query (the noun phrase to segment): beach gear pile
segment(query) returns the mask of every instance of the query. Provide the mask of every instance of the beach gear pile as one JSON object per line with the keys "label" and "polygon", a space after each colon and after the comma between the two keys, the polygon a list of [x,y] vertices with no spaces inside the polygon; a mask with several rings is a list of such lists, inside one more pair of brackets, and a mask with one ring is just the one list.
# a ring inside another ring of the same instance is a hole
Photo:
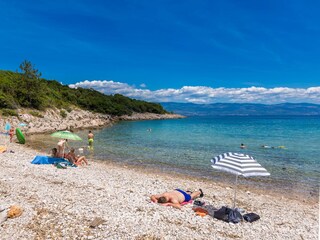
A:
{"label": "beach gear pile", "polygon": [[248,222],[253,222],[261,218],[260,217],[258,214],[254,213],[249,213],[245,214],[242,216],[239,209],[236,208],[234,209],[223,206],[218,210],[214,212],[214,217],[220,220],[230,223],[238,223],[243,219]]}
{"label": "beach gear pile", "polygon": [[209,213],[212,209],[213,206],[209,205],[205,205],[204,201],[195,200],[194,202],[193,200],[193,205],[194,205],[192,209],[198,217],[199,216],[204,217],[207,215],[209,215],[217,219],[230,223],[238,223],[244,220],[251,223],[260,219],[259,215],[255,213],[249,213],[242,215],[245,211],[246,210],[235,208],[231,208],[224,206],[219,209],[214,208],[213,212]]}

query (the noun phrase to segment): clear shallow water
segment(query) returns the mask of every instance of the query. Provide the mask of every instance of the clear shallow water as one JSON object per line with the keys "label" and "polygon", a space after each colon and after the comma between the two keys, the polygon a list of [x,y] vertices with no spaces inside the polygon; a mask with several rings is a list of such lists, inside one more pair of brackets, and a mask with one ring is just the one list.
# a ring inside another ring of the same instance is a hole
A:
{"label": "clear shallow water", "polygon": [[[244,180],[256,185],[260,185],[269,188],[271,184],[290,190],[311,192],[318,192],[320,171],[319,167],[320,155],[319,147],[320,137],[320,117],[237,117],[231,117],[192,117],[184,119],[145,121],[121,122],[111,127],[93,131],[95,135],[94,150],[90,156],[99,159],[112,159],[116,161],[142,166],[147,166],[171,172],[177,172],[215,180],[224,179],[234,180],[234,176],[224,174],[212,169],[210,159],[215,156],[225,152],[241,152],[251,155],[271,173],[271,177],[252,178],[252,180]],[[46,137],[34,136],[32,141],[47,139],[44,144],[55,144],[55,140]],[[287,149],[263,149],[260,145],[279,146],[285,146]],[[86,140],[87,130],[76,132]],[[72,146],[80,146],[87,143],[72,142]],[[240,149],[241,142],[246,145],[248,149]]]}

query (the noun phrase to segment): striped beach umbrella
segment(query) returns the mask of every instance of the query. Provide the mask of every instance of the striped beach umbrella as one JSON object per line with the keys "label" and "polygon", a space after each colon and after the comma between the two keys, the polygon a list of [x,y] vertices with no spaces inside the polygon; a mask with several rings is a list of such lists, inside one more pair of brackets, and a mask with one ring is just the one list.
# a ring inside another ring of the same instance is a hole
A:
{"label": "striped beach umbrella", "polygon": [[237,186],[238,176],[250,177],[253,176],[269,176],[270,174],[267,170],[260,165],[253,157],[245,154],[239,153],[233,153],[229,152],[217,156],[212,159],[211,158],[212,166],[215,170],[216,169],[234,174],[236,175],[236,185],[234,195],[234,199],[233,208],[235,208],[235,203]]}

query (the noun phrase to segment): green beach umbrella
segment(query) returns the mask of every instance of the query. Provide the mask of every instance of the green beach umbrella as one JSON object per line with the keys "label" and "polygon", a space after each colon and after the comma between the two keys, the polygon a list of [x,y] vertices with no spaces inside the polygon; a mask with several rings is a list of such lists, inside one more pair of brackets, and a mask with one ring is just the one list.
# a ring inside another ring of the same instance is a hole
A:
{"label": "green beach umbrella", "polygon": [[53,137],[63,139],[73,140],[80,141],[83,139],[77,135],[69,131],[58,131],[56,132],[52,134],[51,133],[51,137]]}

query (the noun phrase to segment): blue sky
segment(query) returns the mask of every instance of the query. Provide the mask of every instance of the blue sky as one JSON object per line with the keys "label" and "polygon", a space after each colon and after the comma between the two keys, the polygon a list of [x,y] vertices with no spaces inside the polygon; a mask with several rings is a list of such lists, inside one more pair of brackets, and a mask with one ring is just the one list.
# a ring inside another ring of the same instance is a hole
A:
{"label": "blue sky", "polygon": [[30,60],[42,73],[44,78],[57,80],[63,84],[69,84],[73,87],[91,87],[108,94],[119,93],[132,97],[155,101],[173,101],[202,103],[221,102],[259,102],[263,103],[294,102],[307,102],[320,103],[320,1],[277,0],[271,1],[209,1],[168,0],[88,1],[81,0],[47,1],[0,1],[0,69],[15,71],[24,59]]}

